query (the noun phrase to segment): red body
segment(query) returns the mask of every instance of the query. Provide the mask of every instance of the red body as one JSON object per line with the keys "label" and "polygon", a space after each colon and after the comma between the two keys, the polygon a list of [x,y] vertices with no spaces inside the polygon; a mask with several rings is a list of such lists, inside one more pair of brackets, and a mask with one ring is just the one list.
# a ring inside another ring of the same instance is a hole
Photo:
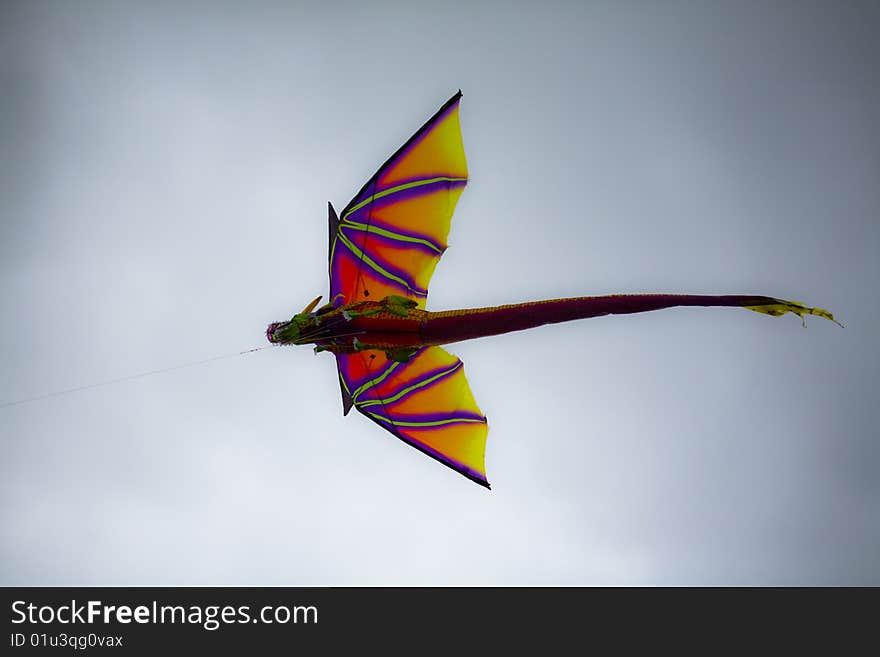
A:
{"label": "red body", "polygon": [[[319,342],[335,351],[347,351],[346,347],[356,348],[355,342],[379,348],[403,348],[439,345],[527,329],[543,325],[612,314],[629,314],[679,306],[722,306],[743,307],[770,306],[781,302],[776,299],[764,296],[737,295],[715,296],[659,294],[643,294],[569,298],[483,308],[433,312],[412,308],[406,309],[405,314],[388,310],[383,301],[366,301],[345,305],[321,316],[320,323],[329,329]],[[352,316],[346,321],[339,320],[346,315]]]}

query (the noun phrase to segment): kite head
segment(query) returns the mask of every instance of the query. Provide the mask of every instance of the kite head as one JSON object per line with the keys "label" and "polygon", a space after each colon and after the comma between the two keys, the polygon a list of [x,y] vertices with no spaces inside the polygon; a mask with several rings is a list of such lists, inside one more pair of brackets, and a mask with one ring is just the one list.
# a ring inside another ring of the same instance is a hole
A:
{"label": "kite head", "polygon": [[289,321],[272,323],[267,327],[266,335],[269,342],[275,344],[302,344],[310,342],[318,327],[316,314],[312,312],[320,300],[320,295],[306,306],[301,313],[297,314]]}
{"label": "kite head", "polygon": [[267,327],[266,335],[269,342],[275,344],[304,344],[310,341],[306,338],[317,328],[313,317],[307,314],[299,314],[294,316],[291,320],[284,322],[274,322]]}

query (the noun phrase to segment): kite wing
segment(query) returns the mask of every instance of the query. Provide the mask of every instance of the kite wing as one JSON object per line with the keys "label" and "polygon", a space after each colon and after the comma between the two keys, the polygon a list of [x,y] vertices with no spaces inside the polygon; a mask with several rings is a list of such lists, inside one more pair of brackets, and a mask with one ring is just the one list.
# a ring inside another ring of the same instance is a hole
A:
{"label": "kite wing", "polygon": [[[391,295],[406,297],[424,309],[431,276],[446,246],[452,216],[468,175],[458,116],[460,90],[380,167],[338,216],[330,205],[329,244],[330,297],[334,306],[370,299],[377,301]],[[358,411],[402,440],[487,488],[484,457],[488,425],[471,392],[460,360],[439,347],[422,347],[406,364],[392,360],[378,349],[336,355],[345,414],[354,406]]]}
{"label": "kite wing", "polygon": [[458,112],[461,95],[460,90],[394,154],[387,160],[349,203],[338,218],[330,205],[330,298],[335,306],[367,299],[380,300],[389,295],[402,296],[416,301],[419,308],[424,308],[429,281],[436,265],[447,246],[446,241],[454,208],[467,181],[467,168],[460,128]]}
{"label": "kite wing", "polygon": [[390,360],[383,351],[372,350],[336,355],[343,397],[361,413],[402,440],[479,484],[489,488],[485,473],[484,458],[488,424],[476,403],[464,374],[462,361],[438,346],[422,347],[406,364]]}

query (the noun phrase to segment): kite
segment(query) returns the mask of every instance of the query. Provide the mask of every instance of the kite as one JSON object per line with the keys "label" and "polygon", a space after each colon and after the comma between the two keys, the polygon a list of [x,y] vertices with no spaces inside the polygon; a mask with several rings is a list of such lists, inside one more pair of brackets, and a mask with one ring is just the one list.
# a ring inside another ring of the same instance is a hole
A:
{"label": "kite", "polygon": [[459,122],[460,90],[385,162],[338,215],[329,202],[329,254],[330,302],[318,308],[319,296],[288,321],[270,323],[265,334],[272,344],[313,345],[316,352],[328,351],[335,355],[345,416],[353,408],[393,435],[488,489],[484,460],[488,424],[468,385],[462,362],[442,347],[447,344],[550,324],[613,314],[637,313],[678,306],[735,306],[777,317],[790,312],[802,317],[813,314],[836,322],[827,310],[766,296],[744,295],[704,296],[677,294],[638,294],[558,299],[482,308],[432,312],[425,309],[430,278],[446,247],[453,211],[469,178]]}

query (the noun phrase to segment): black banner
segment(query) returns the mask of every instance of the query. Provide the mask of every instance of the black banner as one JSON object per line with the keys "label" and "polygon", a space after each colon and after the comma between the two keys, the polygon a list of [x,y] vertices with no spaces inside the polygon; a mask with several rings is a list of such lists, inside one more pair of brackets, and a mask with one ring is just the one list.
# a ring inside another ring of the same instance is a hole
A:
{"label": "black banner", "polygon": [[[398,646],[418,653],[429,647],[467,647],[469,651],[521,646],[524,640],[546,645],[563,642],[580,650],[610,639],[617,648],[653,641],[702,644],[707,633],[728,646],[755,635],[783,637],[783,645],[810,632],[811,640],[834,627],[834,620],[845,620],[848,639],[868,625],[868,610],[876,608],[877,590],[724,589],[433,588],[10,588],[2,589],[5,624],[3,654],[150,654],[218,650],[249,654],[267,650],[328,650]],[[867,597],[862,603],[847,606],[858,597]]]}

